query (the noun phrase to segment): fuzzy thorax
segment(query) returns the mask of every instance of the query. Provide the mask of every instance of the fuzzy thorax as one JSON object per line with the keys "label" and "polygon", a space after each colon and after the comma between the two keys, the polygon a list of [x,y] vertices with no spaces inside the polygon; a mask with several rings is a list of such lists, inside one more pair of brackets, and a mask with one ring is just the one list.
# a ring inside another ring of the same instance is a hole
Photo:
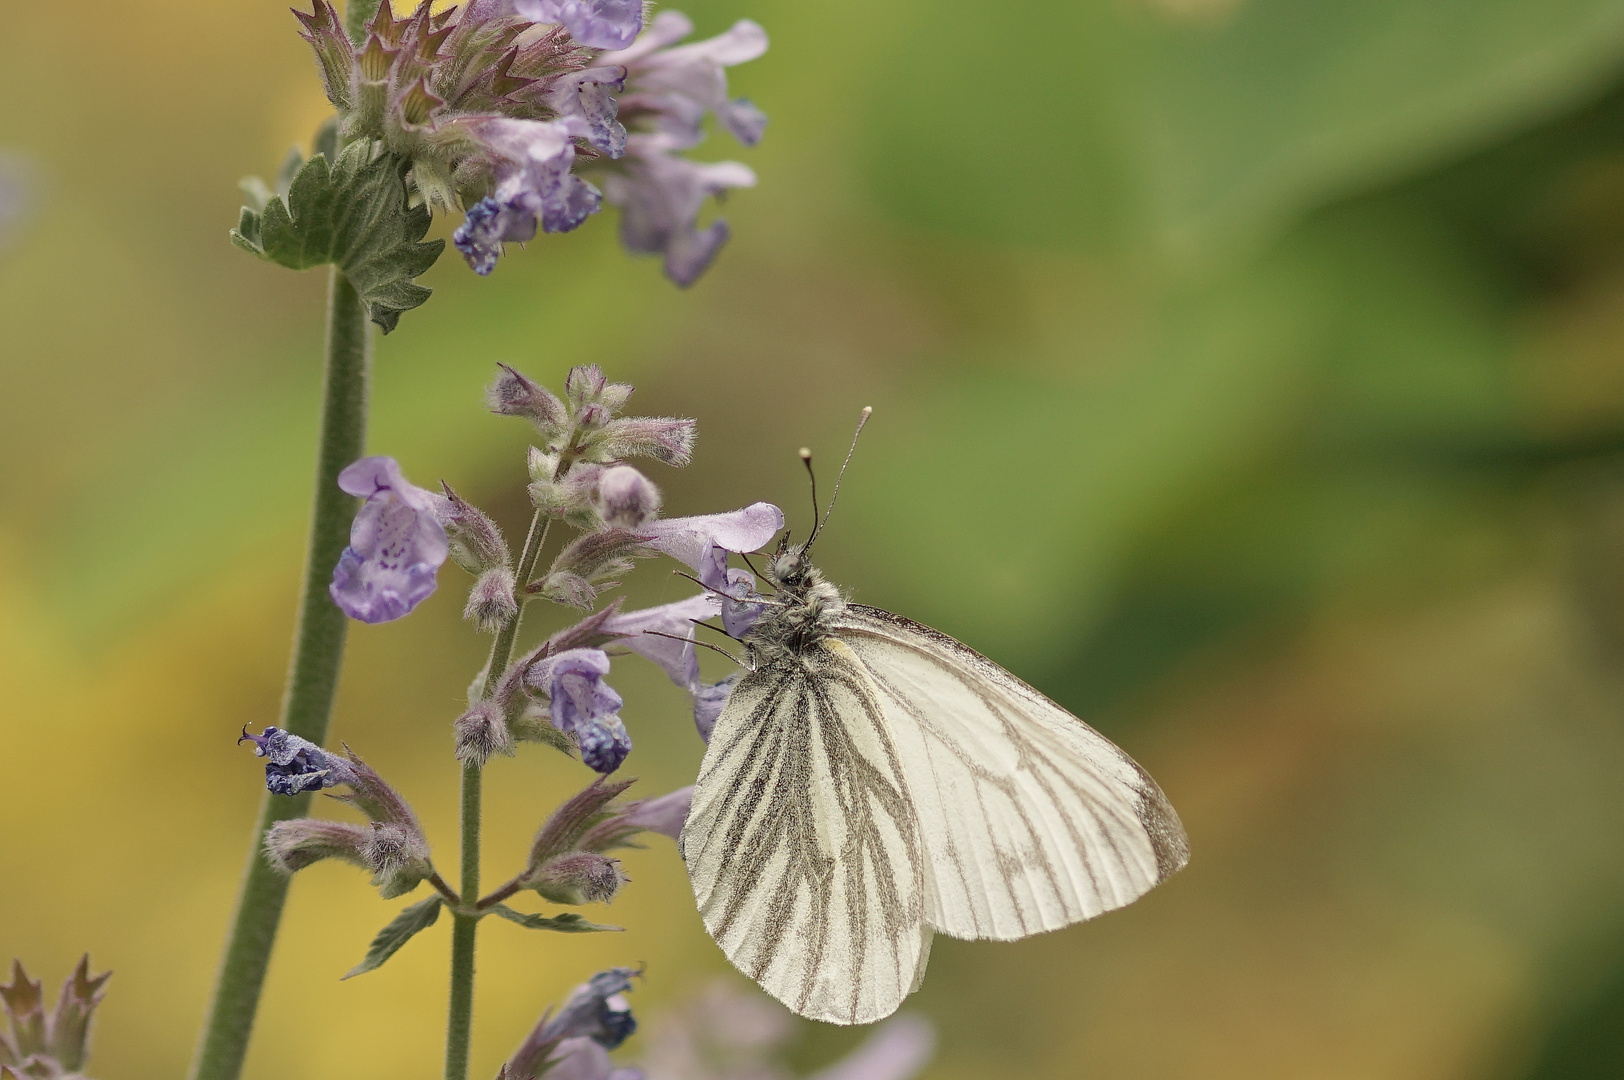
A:
{"label": "fuzzy thorax", "polygon": [[844,609],[846,602],[838,588],[824,579],[823,575],[797,552],[777,557],[769,568],[769,576],[779,591],[766,607],[762,616],[744,639],[757,660],[770,662],[799,655],[814,642],[827,635],[829,623]]}

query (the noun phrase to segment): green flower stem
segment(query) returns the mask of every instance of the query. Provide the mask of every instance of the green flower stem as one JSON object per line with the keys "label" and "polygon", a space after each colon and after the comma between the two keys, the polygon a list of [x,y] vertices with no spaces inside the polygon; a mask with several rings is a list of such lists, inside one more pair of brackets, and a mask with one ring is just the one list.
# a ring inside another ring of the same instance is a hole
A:
{"label": "green flower stem", "polygon": [[[337,474],[363,454],[370,359],[370,337],[366,309],[346,277],[334,266],[330,280],[325,398],[322,413],[313,516],[293,655],[279,726],[318,745],[324,741],[341,664],[347,626],[346,616],[331,602],[327,589],[332,570],[347,542],[356,502],[337,487]],[[289,797],[266,793],[252,839],[238,902],[203,1031],[189,1077],[193,1080],[235,1080],[241,1070],[289,884],[288,879],[272,870],[261,851],[262,837],[274,822],[306,815],[312,793]]]}
{"label": "green flower stem", "polygon": [[[470,1051],[478,912],[454,913],[445,1070],[445,1080],[467,1080]],[[524,588],[532,575],[549,530],[550,520],[538,512],[532,518],[518,565],[515,600],[519,611],[498,630],[486,669],[483,695],[489,697],[510,663],[528,596]],[[476,763],[463,766],[461,785],[461,873],[460,894],[471,905],[479,893],[480,869],[482,770]]]}

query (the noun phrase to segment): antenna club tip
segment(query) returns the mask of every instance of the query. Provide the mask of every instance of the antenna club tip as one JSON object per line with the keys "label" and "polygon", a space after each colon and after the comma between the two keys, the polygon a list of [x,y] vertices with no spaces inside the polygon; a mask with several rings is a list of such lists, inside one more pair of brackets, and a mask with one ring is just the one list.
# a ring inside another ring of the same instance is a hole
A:
{"label": "antenna club tip", "polygon": [[865,419],[871,415],[873,411],[873,406],[865,406],[861,411],[861,416]]}
{"label": "antenna club tip", "polygon": [[812,459],[812,453],[811,448],[803,447],[799,449],[798,454],[801,460],[808,462]]}

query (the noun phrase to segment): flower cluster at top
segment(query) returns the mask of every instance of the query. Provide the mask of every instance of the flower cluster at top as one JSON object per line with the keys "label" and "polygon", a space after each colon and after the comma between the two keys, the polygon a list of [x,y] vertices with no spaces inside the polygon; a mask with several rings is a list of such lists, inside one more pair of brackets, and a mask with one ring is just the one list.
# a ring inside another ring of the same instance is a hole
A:
{"label": "flower cluster at top", "polygon": [[438,209],[466,209],[453,242],[476,273],[490,274],[506,242],[575,229],[606,200],[621,210],[621,237],[632,252],[662,255],[667,275],[684,287],[700,277],[729,236],[725,221],[697,225],[706,200],[755,183],[754,172],[738,162],[700,163],[681,156],[702,142],[709,114],[746,147],[759,142],[767,117],[746,99],[729,99],[725,68],[761,56],[768,43],[761,26],[744,19],[716,38],[679,46],[694,27],[684,14],[665,10],[645,27],[642,0],[475,0],[433,15],[426,0],[409,16],[396,19],[387,0],[355,41],[330,2],[316,0],[312,14],[296,12],[318,61],[328,97],[339,113],[339,138],[346,143],[367,138],[408,165],[406,179],[414,197]]}

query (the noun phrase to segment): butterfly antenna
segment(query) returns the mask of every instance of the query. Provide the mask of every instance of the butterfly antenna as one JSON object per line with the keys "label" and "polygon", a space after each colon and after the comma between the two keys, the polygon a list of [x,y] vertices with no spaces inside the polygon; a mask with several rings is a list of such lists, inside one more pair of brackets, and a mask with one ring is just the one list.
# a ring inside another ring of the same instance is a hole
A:
{"label": "butterfly antenna", "polygon": [[799,451],[799,455],[808,474],[810,483],[814,526],[812,536],[816,535],[817,525],[821,511],[820,504],[817,496],[816,479],[812,461],[812,452],[810,448],[803,447]]}
{"label": "butterfly antenna", "polygon": [[[866,406],[862,411],[849,449],[837,477],[828,507],[823,513],[822,518],[817,521],[812,533],[802,551],[809,552],[814,541],[829,517],[837,499],[843,477],[853,457],[858,440],[864,427],[872,414],[872,407]],[[810,470],[810,451],[803,451],[803,456]]]}

